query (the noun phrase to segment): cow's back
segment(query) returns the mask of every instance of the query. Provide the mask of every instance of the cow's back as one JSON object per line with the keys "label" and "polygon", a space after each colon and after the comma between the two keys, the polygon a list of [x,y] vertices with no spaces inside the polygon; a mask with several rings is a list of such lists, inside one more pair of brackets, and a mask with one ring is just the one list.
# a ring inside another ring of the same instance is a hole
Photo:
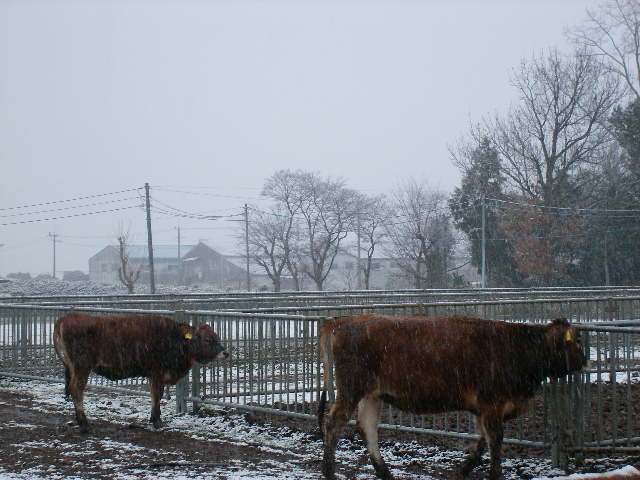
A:
{"label": "cow's back", "polygon": [[336,372],[336,380],[349,383],[345,387],[350,391],[377,395],[405,410],[426,412],[459,409],[475,410],[480,402],[491,402],[496,395],[511,397],[525,397],[532,394],[536,384],[527,372],[536,368],[530,354],[540,349],[544,334],[541,327],[458,317],[434,318],[406,317],[402,318],[377,315],[364,315],[332,319],[323,330],[323,344],[325,348],[330,337]]}
{"label": "cow's back", "polygon": [[56,323],[54,334],[56,349],[65,365],[69,363],[87,370],[93,370],[109,379],[119,379],[140,376],[148,376],[151,370],[170,367],[182,352],[174,351],[181,345],[180,338],[181,333],[177,323],[165,317],[145,315],[90,315],[75,311],[59,319]]}

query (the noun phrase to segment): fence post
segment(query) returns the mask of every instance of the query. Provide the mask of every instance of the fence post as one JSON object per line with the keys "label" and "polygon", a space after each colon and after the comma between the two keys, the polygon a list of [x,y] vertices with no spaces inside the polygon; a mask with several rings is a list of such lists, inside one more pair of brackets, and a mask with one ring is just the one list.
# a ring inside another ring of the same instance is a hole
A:
{"label": "fence post", "polygon": [[29,323],[27,319],[28,317],[32,317],[35,313],[33,311],[29,312],[29,311],[24,310],[21,311],[20,332],[20,338],[21,352],[19,362],[18,364],[23,367],[28,364],[28,331]]}
{"label": "fence post", "polygon": [[566,470],[568,466],[568,453],[571,442],[571,434],[568,426],[569,408],[569,398],[566,379],[562,378],[555,381],[550,384],[551,396],[550,394],[551,406],[551,433],[550,437],[551,443],[551,457],[553,466]]}
{"label": "fence post", "polygon": [[[191,396],[195,399],[199,399],[201,395],[200,375],[201,371],[199,362],[195,362],[192,367],[191,372]],[[193,315],[192,318],[192,327],[197,330],[200,326],[201,321],[199,316]],[[194,414],[197,413],[200,408],[200,403],[196,401],[192,401],[192,409]],[[185,395],[187,395],[189,386],[185,385]],[[185,410],[186,408],[186,402],[185,404]]]}
{"label": "fence post", "polygon": [[[188,381],[188,373],[186,376],[178,381],[176,385],[176,414],[182,414],[187,412],[187,403]],[[185,315],[184,310],[176,310],[174,317],[175,321],[179,323],[184,323]]]}
{"label": "fence post", "polygon": [[582,373],[578,373],[572,376],[571,389],[571,396],[572,402],[571,407],[573,412],[572,416],[576,426],[572,429],[573,433],[573,445],[578,448],[574,452],[575,464],[580,467],[584,462],[584,453],[583,449],[585,441],[585,433],[584,429],[586,416],[585,411],[585,402],[586,392],[584,378]]}

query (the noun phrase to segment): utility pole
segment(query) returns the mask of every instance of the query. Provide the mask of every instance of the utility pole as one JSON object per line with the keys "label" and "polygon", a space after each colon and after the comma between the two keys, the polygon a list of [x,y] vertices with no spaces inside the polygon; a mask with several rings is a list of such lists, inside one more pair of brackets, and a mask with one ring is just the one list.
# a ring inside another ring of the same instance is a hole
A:
{"label": "utility pole", "polygon": [[56,276],[56,246],[58,234],[54,233],[49,233],[49,237],[52,238],[53,248],[53,265],[52,276],[55,280]]}
{"label": "utility pole", "polygon": [[251,290],[250,274],[249,261],[249,234],[248,211],[248,206],[245,202],[244,206],[245,234],[246,260],[246,281],[247,291],[250,292]]}
{"label": "utility pole", "polygon": [[181,249],[180,227],[181,226],[177,226],[177,245],[178,249],[177,254],[178,278],[178,283],[182,285],[182,276],[183,278],[182,270]]}
{"label": "utility pole", "polygon": [[486,214],[485,207],[485,198],[483,195],[482,200],[482,247],[481,257],[482,255],[481,264],[481,285],[483,289],[486,288],[486,223],[485,218]]}
{"label": "utility pole", "polygon": [[178,252],[177,257],[178,255],[178,260],[180,263],[181,257],[181,245],[180,232],[180,228],[178,225],[177,230],[177,242]]}
{"label": "utility pole", "polygon": [[361,253],[361,229],[360,216],[360,212],[357,212],[356,216],[357,224],[357,288],[362,291],[362,276]]}
{"label": "utility pole", "polygon": [[152,235],[151,222],[149,184],[145,182],[146,213],[147,224],[148,242],[148,257],[149,261],[150,283],[150,292],[155,295],[155,278],[154,271],[153,250]]}

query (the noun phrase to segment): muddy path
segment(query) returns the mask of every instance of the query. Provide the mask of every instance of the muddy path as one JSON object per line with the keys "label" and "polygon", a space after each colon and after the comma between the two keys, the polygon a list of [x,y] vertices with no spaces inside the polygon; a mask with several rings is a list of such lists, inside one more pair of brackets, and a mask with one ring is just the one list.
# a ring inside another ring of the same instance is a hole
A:
{"label": "muddy path", "polygon": [[[156,431],[146,425],[125,425],[96,420],[91,421],[91,431],[84,436],[73,423],[71,415],[54,412],[44,413],[34,408],[33,400],[22,395],[0,390],[0,463],[7,472],[22,473],[30,472],[37,476],[48,478],[89,478],[102,479],[125,478],[220,478],[233,477],[235,471],[245,478],[251,470],[258,472],[265,469],[271,472],[292,463],[305,472],[307,478],[320,477],[318,473],[319,463],[310,464],[284,452],[269,451],[248,445],[239,446],[223,441],[199,440],[179,432],[169,431]],[[290,472],[282,472],[286,477]]]}
{"label": "muddy path", "polygon": [[[259,417],[230,410],[203,410],[197,415],[174,416],[168,403],[163,406],[164,427],[156,432],[148,423],[148,402],[140,398],[89,394],[91,432],[82,435],[73,421],[72,404],[63,400],[60,385],[23,385],[14,391],[17,381],[8,389],[0,389],[0,479],[23,480],[64,479],[117,479],[190,480],[213,479],[256,480],[320,480],[320,459],[322,446],[314,421]],[[418,435],[408,435],[397,432],[381,432],[382,452],[398,480],[440,480],[456,478],[457,468],[464,455],[462,445]],[[343,479],[375,479],[363,442],[355,429],[349,428],[339,443],[337,454],[339,477]],[[552,468],[542,451],[540,456],[506,446],[503,465],[506,480],[525,479],[564,473]],[[640,458],[626,457],[590,461],[573,472],[600,472],[626,465],[640,465]],[[485,479],[486,469],[482,467],[472,473],[468,480]]]}

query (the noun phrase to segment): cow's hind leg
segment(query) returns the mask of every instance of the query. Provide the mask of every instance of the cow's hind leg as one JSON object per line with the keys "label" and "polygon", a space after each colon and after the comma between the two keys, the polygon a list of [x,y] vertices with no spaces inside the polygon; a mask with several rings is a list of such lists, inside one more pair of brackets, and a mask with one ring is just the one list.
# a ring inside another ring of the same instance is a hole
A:
{"label": "cow's hind leg", "polygon": [[377,476],[385,480],[389,480],[393,478],[391,473],[380,453],[378,441],[378,426],[381,407],[381,399],[370,395],[363,398],[358,405],[358,423],[364,434],[369,454]]}
{"label": "cow's hind leg", "polygon": [[68,401],[70,400],[70,385],[71,375],[70,370],[69,368],[65,366],[65,391],[64,389],[65,396],[65,400]]}
{"label": "cow's hind leg", "polygon": [[474,468],[481,464],[483,454],[486,449],[487,443],[487,434],[482,417],[476,416],[476,424],[480,432],[480,437],[474,449],[469,454],[463,463],[461,469],[461,473],[463,478],[469,475]]}
{"label": "cow's hind leg", "polygon": [[335,479],[335,455],[336,443],[344,428],[354,412],[358,399],[352,400],[348,400],[338,392],[335,402],[325,418],[323,426],[324,452],[322,470],[326,479],[331,480]]}
{"label": "cow's hind leg", "polygon": [[501,459],[501,451],[504,433],[504,425],[502,417],[497,415],[486,418],[485,422],[485,426],[487,433],[488,442],[491,458],[491,463],[489,475],[489,480],[498,480],[502,476]]}
{"label": "cow's hind leg", "polygon": [[164,384],[162,379],[153,377],[150,380],[150,387],[152,403],[150,421],[156,429],[161,428],[161,423],[160,402],[164,389]]}
{"label": "cow's hind leg", "polygon": [[84,410],[84,393],[88,379],[89,371],[86,371],[75,368],[70,371],[69,386],[69,391],[74,402],[76,418],[78,424],[81,432],[85,433],[89,431],[88,422]]}

